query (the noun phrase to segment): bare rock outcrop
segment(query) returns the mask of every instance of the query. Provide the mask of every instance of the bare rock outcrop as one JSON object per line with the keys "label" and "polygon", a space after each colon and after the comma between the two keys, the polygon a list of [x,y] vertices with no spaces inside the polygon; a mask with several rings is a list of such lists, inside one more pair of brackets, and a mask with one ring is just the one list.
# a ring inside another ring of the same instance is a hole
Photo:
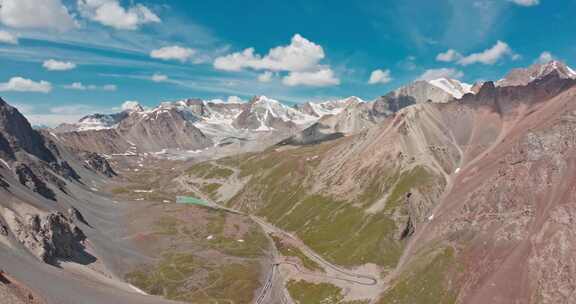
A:
{"label": "bare rock outcrop", "polygon": [[36,175],[34,171],[27,165],[23,163],[19,163],[15,168],[15,172],[20,183],[30,189],[48,199],[52,200],[56,200],[55,194],[40,177]]}
{"label": "bare rock outcrop", "polygon": [[87,168],[102,174],[108,177],[113,177],[117,175],[115,171],[112,168],[107,160],[99,154],[91,152],[85,152],[82,156],[85,160],[85,165]]}
{"label": "bare rock outcrop", "polygon": [[23,220],[17,219],[14,233],[18,240],[35,255],[46,263],[55,263],[59,259],[72,259],[84,250],[82,244],[86,237],[82,230],[75,225],[71,220],[59,212],[55,212],[44,215],[32,214],[26,215]]}

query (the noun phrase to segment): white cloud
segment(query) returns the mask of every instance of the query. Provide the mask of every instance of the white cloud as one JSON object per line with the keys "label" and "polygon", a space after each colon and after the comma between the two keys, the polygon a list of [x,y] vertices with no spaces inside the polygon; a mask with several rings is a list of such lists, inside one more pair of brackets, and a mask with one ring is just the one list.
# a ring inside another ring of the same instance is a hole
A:
{"label": "white cloud", "polygon": [[329,66],[320,64],[320,62],[325,56],[324,50],[321,46],[310,41],[299,34],[294,34],[289,45],[275,47],[269,50],[266,55],[255,54],[254,48],[248,48],[241,52],[238,52],[216,58],[213,63],[215,69],[230,71],[240,71],[245,69],[262,70],[266,71],[257,77],[260,82],[266,82],[270,81],[274,75],[272,72],[288,72],[288,75],[283,77],[282,83],[288,86],[295,86],[299,85],[312,86],[328,86],[340,84],[340,81]]}
{"label": "white cloud", "polygon": [[66,85],[62,86],[66,89],[75,90],[85,90],[96,89],[96,87],[94,86],[88,85],[88,86],[83,84],[80,82],[75,82],[69,85]]}
{"label": "white cloud", "polygon": [[241,98],[237,96],[230,96],[227,98],[227,102],[230,103],[245,103],[246,101]]}
{"label": "white cloud", "polygon": [[508,0],[518,5],[523,6],[534,6],[539,4],[539,0]]}
{"label": "white cloud", "polygon": [[308,71],[301,72],[295,71],[290,73],[282,79],[283,84],[290,86],[296,86],[300,85],[322,87],[326,86],[339,85],[341,81],[337,78],[336,78],[333,72],[330,68],[324,68],[317,71],[307,72]]}
{"label": "white cloud", "polygon": [[246,103],[247,101],[237,96],[233,95],[231,96],[230,96],[225,100],[219,98],[208,100],[208,102],[215,103]]}
{"label": "white cloud", "polygon": [[90,106],[91,105],[79,104],[74,104],[72,105],[58,106],[50,108],[49,112],[53,114],[58,114],[67,115],[78,114],[89,113],[94,110],[94,107]]}
{"label": "white cloud", "polygon": [[115,91],[117,90],[117,86],[112,84],[107,84],[102,87],[102,90],[107,91]]}
{"label": "white cloud", "polygon": [[152,75],[151,80],[154,82],[163,82],[168,80],[168,76],[163,74],[156,73]]}
{"label": "white cloud", "polygon": [[265,72],[259,75],[257,79],[261,82],[269,82],[271,81],[273,77],[273,73],[269,71],[265,71]]}
{"label": "white cloud", "polygon": [[495,45],[490,48],[478,53],[475,53],[465,56],[453,49],[450,49],[443,53],[439,53],[436,58],[437,61],[446,62],[455,62],[460,65],[464,65],[464,66],[476,63],[480,63],[490,65],[494,64],[501,59],[506,56],[508,56],[514,60],[518,59],[520,55],[514,53],[507,43],[501,41],[497,41]]}
{"label": "white cloud", "polygon": [[193,49],[180,47],[181,46],[170,46],[166,47],[163,47],[159,49],[154,50],[150,52],[150,57],[163,60],[177,60],[183,62],[187,61],[191,57],[197,52]]}
{"label": "white cloud", "polygon": [[5,91],[28,92],[32,92],[47,93],[51,92],[52,88],[51,83],[43,80],[38,82],[20,77],[12,77],[9,81],[4,83],[0,83],[0,91]]}
{"label": "white cloud", "polygon": [[450,49],[443,53],[439,53],[436,58],[437,61],[446,62],[451,62],[456,61],[462,58],[462,55],[453,49]]}
{"label": "white cloud", "polygon": [[390,82],[392,79],[390,70],[384,70],[379,69],[372,71],[372,72],[368,81],[369,84],[384,84]]}
{"label": "white cloud", "polygon": [[427,70],[417,78],[420,80],[432,80],[440,78],[447,78],[458,79],[463,77],[464,75],[465,74],[461,71],[456,69],[450,68],[441,68],[437,69],[431,69]]}
{"label": "white cloud", "polygon": [[0,31],[0,43],[13,44],[18,44],[18,38],[14,35],[6,31]]}
{"label": "white cloud", "polygon": [[304,71],[316,69],[320,60],[325,57],[324,51],[322,47],[296,33],[292,38],[290,44],[286,46],[280,46],[270,49],[268,53],[264,56],[256,54],[254,48],[248,48],[243,51],[216,58],[213,66],[217,69],[231,71],[239,71],[246,68],[257,70],[284,71]]}
{"label": "white cloud", "polygon": [[76,68],[76,64],[72,62],[69,62],[59,61],[52,59],[50,59],[43,62],[43,66],[46,70],[53,71],[64,71],[71,70]]}
{"label": "white cloud", "polygon": [[0,83],[0,92],[12,91],[17,92],[28,92],[49,93],[52,89],[52,85],[50,82],[42,80],[38,82],[28,79],[20,77],[13,77],[7,82]]}
{"label": "white cloud", "polygon": [[494,46],[479,53],[475,53],[465,56],[458,60],[458,64],[466,66],[472,64],[476,63],[480,63],[490,65],[495,63],[505,56],[509,56],[514,59],[518,56],[512,50],[506,42],[498,41]]}
{"label": "white cloud", "polygon": [[99,108],[86,104],[71,104],[67,105],[63,105],[41,110],[36,106],[20,108],[27,119],[34,125],[44,125],[52,127],[65,123],[72,123],[76,122],[81,118],[89,114],[106,112],[108,109]]}
{"label": "white cloud", "polygon": [[536,62],[542,64],[548,63],[549,62],[553,60],[555,60],[555,58],[550,52],[546,51],[545,51],[541,53]]}
{"label": "white cloud", "polygon": [[141,107],[139,102],[137,101],[125,101],[121,106],[121,110],[124,111],[137,109]]}
{"label": "white cloud", "polygon": [[0,0],[0,22],[10,27],[19,28],[53,29],[53,30],[64,31],[78,27],[77,23],[66,7],[62,4],[61,0]]}
{"label": "white cloud", "polygon": [[160,23],[161,21],[159,17],[146,6],[138,4],[125,8],[121,6],[118,0],[78,0],[78,8],[82,16],[91,20],[116,29],[125,30],[137,30],[141,25],[149,23]]}
{"label": "white cloud", "polygon": [[96,85],[90,84],[84,84],[81,82],[74,82],[68,85],[64,85],[63,88],[71,90],[78,90],[82,91],[91,90],[114,91],[116,91],[118,86],[110,84],[102,86],[101,87]]}

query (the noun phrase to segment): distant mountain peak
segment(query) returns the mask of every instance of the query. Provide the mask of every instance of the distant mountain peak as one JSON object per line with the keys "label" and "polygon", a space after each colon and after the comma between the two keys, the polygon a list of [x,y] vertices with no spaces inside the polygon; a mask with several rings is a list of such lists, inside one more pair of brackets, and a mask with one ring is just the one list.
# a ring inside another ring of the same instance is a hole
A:
{"label": "distant mountain peak", "polygon": [[280,102],[274,99],[268,97],[264,95],[256,95],[251,99],[249,103],[253,103],[251,104],[258,103],[270,103],[279,104]]}
{"label": "distant mountain peak", "polygon": [[135,101],[126,101],[122,106],[122,111],[130,113],[131,112],[137,112],[144,111],[144,109],[139,102]]}
{"label": "distant mountain peak", "polygon": [[459,81],[459,80],[447,78],[440,78],[436,79],[427,81],[436,87],[441,89],[455,98],[460,98],[464,95],[468,93],[472,93],[472,85],[465,83]]}
{"label": "distant mountain peak", "polygon": [[576,71],[575,71],[563,62],[556,60],[552,60],[546,63],[538,63],[528,67],[515,69],[511,71],[502,79],[495,84],[498,86],[524,86],[534,81],[539,80],[553,73],[557,73],[558,77],[564,79],[576,79]]}

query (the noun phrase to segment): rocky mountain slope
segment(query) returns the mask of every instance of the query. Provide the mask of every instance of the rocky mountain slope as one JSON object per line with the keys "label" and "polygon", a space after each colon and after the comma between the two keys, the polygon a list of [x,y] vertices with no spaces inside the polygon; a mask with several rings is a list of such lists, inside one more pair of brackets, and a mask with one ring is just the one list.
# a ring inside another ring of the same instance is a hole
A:
{"label": "rocky mountain slope", "polygon": [[441,78],[427,81],[423,80],[419,80],[397,89],[385,95],[380,97],[369,103],[359,102],[353,99],[348,101],[345,108],[337,113],[320,118],[317,122],[306,129],[285,140],[284,143],[299,144],[306,144],[315,143],[357,133],[368,128],[375,126],[381,123],[386,117],[390,116],[404,108],[412,105],[430,102],[437,103],[445,103],[455,99],[462,98],[465,94],[472,93],[471,86],[454,79]]}
{"label": "rocky mountain slope", "polygon": [[[0,99],[0,288],[1,302],[8,300],[14,303],[56,303],[60,304],[93,303],[173,303],[160,297],[147,295],[126,281],[141,283],[147,273],[137,271],[145,266],[163,258],[170,263],[194,267],[201,262],[202,272],[189,271],[176,288],[193,291],[203,290],[203,295],[174,296],[175,290],[157,294],[171,299],[207,301],[233,298],[241,303],[249,303],[259,286],[260,272],[268,267],[268,263],[263,264],[267,243],[254,224],[239,214],[235,216],[176,204],[167,210],[163,206],[138,200],[138,204],[126,202],[134,199],[129,196],[113,197],[103,191],[109,187],[130,184],[125,177],[120,178],[107,159],[95,153],[70,148],[63,144],[58,134],[34,130],[18,110]],[[188,221],[191,214],[194,220],[189,223],[182,235],[166,233],[171,221]],[[165,253],[165,244],[178,241],[181,253],[174,248]],[[215,245],[210,244],[204,239],[209,233],[219,240]],[[244,290],[244,294],[232,295],[234,285]],[[206,258],[208,254],[217,255],[222,259],[211,261]],[[192,230],[206,235],[187,235]],[[152,238],[159,247],[151,247]],[[174,211],[183,219],[173,218]],[[155,177],[162,169],[154,169]],[[152,182],[154,178],[147,178],[145,182]],[[206,229],[206,223],[211,223],[210,229]],[[183,267],[178,269],[179,273],[184,273]],[[160,283],[151,281],[152,287]],[[175,277],[170,280],[175,287]],[[214,278],[205,278],[208,273]]]}
{"label": "rocky mountain slope", "polygon": [[[60,144],[57,137],[48,133],[34,130],[25,118],[15,109],[0,99],[0,157],[2,164],[0,168],[0,258],[2,270],[11,278],[8,282],[19,282],[17,289],[7,288],[14,292],[11,297],[22,298],[21,290],[34,290],[21,301],[44,303],[48,294],[51,299],[56,299],[57,284],[75,286],[80,293],[88,288],[72,281],[72,275],[58,275],[56,268],[50,267],[46,268],[45,263],[62,267],[62,265],[84,265],[93,264],[93,268],[103,270],[103,264],[96,261],[95,249],[89,238],[99,234],[91,229],[83,213],[88,206],[81,203],[86,198],[84,192],[89,192],[87,183],[95,183],[115,174],[104,158],[94,154],[86,154],[73,152]],[[65,302],[81,301],[78,296],[71,295]],[[52,284],[43,283],[39,279],[45,275]],[[113,295],[104,291],[99,294],[104,298]],[[86,272],[96,271],[86,268]],[[121,299],[122,295],[112,298]]]}
{"label": "rocky mountain slope", "polygon": [[[57,303],[61,304],[94,303],[176,303],[143,292],[127,282],[143,284],[145,275],[167,275],[165,266],[146,273],[143,268],[158,261],[178,265],[179,282],[174,276],[169,278],[173,289],[168,289],[161,280],[155,279],[148,282],[153,294],[182,301],[211,301],[215,299],[233,299],[239,303],[250,303],[260,285],[260,273],[269,267],[265,253],[268,245],[264,236],[246,216],[231,215],[196,207],[181,205],[164,206],[125,194],[116,196],[111,195],[126,186],[144,187],[146,183],[153,183],[163,168],[154,168],[152,176],[137,182],[127,176],[117,177],[118,173],[107,159],[95,153],[71,148],[63,144],[59,135],[33,129],[25,118],[15,108],[0,99],[0,296],[15,303]],[[213,245],[205,239],[209,235],[218,240]],[[111,160],[115,166],[124,158]],[[183,296],[181,290],[188,290],[191,295]],[[206,258],[212,255],[218,256],[217,261]],[[177,243],[178,247],[169,247],[169,243]],[[142,195],[137,192],[129,192],[133,195]],[[197,295],[198,290],[202,290],[202,295]],[[182,223],[173,228],[175,222]]]}
{"label": "rocky mountain slope", "polygon": [[[210,195],[222,203],[257,215],[294,236],[328,261],[352,269],[384,275],[376,296],[365,288],[332,280],[315,279],[310,286],[300,284],[302,276],[284,269],[291,296],[301,298],[315,289],[346,301],[361,300],[380,303],[571,303],[576,286],[571,278],[576,275],[572,221],[576,219],[572,198],[575,192],[571,167],[576,153],[573,132],[576,109],[576,81],[565,77],[557,70],[522,86],[497,86],[491,82],[485,82],[476,94],[467,94],[459,100],[446,103],[422,103],[406,107],[384,118],[376,125],[349,136],[313,145],[293,146],[288,143],[257,154],[222,159],[198,165],[207,168],[228,167],[238,172],[219,180],[218,190]],[[195,179],[202,179],[202,174],[195,174]],[[240,182],[242,187],[229,187]]]}

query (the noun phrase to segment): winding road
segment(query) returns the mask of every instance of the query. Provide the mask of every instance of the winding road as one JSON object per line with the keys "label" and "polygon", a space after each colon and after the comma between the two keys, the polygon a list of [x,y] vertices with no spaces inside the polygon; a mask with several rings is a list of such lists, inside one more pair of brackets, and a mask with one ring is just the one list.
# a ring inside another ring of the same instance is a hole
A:
{"label": "winding road", "polygon": [[[259,304],[269,303],[273,297],[272,292],[272,288],[277,280],[283,282],[282,278],[277,278],[280,274],[278,267],[282,264],[290,265],[296,269],[296,271],[304,275],[321,279],[329,280],[337,280],[352,284],[366,286],[376,286],[380,283],[377,278],[372,276],[356,273],[333,264],[327,261],[307,246],[295,236],[267,222],[263,219],[237,210],[220,205],[204,195],[198,189],[194,189],[201,199],[209,204],[199,206],[207,207],[247,216],[260,226],[264,230],[265,234],[273,245],[272,254],[273,264],[261,290],[259,295],[254,303]],[[274,234],[282,236],[289,239],[309,258],[313,260],[324,268],[327,272],[326,274],[309,272],[303,271],[297,263],[286,261],[282,261],[278,258],[281,256],[277,249],[273,240],[271,239],[270,234]],[[283,291],[280,299],[281,303],[294,303],[284,287],[282,287]],[[182,184],[188,188],[194,187],[181,181]]]}

